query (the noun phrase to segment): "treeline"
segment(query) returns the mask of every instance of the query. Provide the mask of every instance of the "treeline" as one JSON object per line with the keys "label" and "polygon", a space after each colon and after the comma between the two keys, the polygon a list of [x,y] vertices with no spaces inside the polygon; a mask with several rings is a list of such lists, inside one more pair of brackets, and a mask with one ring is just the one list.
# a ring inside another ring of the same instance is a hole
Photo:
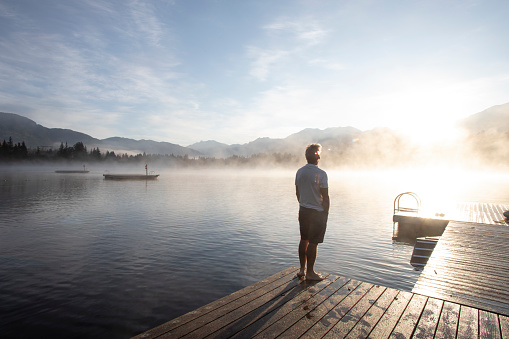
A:
{"label": "treeline", "polygon": [[271,154],[261,153],[248,156],[233,156],[226,158],[202,157],[190,157],[187,155],[181,155],[142,154],[130,155],[126,153],[122,154],[117,154],[113,151],[107,151],[104,153],[98,148],[93,148],[90,152],[82,142],[78,142],[72,146],[62,143],[58,150],[38,148],[34,149],[27,148],[24,141],[18,144],[14,144],[11,137],[8,141],[3,141],[0,148],[0,161],[5,163],[10,162],[22,161],[27,162],[55,162],[59,161],[78,162],[87,162],[91,163],[102,162],[133,164],[144,163],[160,163],[163,165],[174,167],[221,167],[225,166],[254,167],[258,166],[269,167],[273,165],[281,166],[292,165],[294,166],[303,161],[302,157],[298,157],[289,153],[275,153]]}
{"label": "treeline", "polygon": [[24,159],[28,158],[29,153],[24,141],[21,143],[15,144],[10,136],[8,142],[4,139],[0,146],[0,159]]}
{"label": "treeline", "polygon": [[[20,143],[14,143],[11,136],[8,141],[4,139],[0,146],[0,157],[3,161],[16,160],[60,160],[64,159],[73,160],[105,160],[98,147],[91,150],[93,151],[88,152],[86,146],[81,142],[76,143],[73,147],[62,143],[57,151],[38,147],[35,149],[31,149],[27,147],[24,141]],[[109,157],[109,152],[105,155]]]}
{"label": "treeline", "polygon": [[[483,133],[446,144],[442,144],[426,148],[421,148],[392,133],[387,133],[383,130],[367,132],[363,138],[344,144],[323,144],[323,154],[320,165],[326,168],[376,169],[389,168],[416,168],[432,165],[444,165],[469,168],[509,168],[509,132],[492,134]],[[117,154],[112,151],[103,151],[98,148],[88,149],[81,141],[71,146],[63,143],[56,149],[38,147],[34,149],[26,146],[24,141],[16,143],[10,138],[0,143],[0,164],[21,162],[25,163],[66,162],[96,163],[129,164],[137,165],[146,163],[157,164],[162,167],[191,168],[295,168],[305,163],[304,150],[299,154],[287,152],[260,153],[247,156],[231,156],[227,158],[201,157],[190,157],[186,155],[162,154]]]}

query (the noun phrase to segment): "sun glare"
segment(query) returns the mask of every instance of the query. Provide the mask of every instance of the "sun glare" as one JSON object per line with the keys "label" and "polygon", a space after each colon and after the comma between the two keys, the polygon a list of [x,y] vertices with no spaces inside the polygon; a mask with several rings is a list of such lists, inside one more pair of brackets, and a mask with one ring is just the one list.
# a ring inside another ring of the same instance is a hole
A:
{"label": "sun glare", "polygon": [[452,215],[455,211],[457,203],[464,199],[461,195],[464,185],[471,180],[472,174],[466,171],[450,170],[442,168],[432,169],[427,168],[417,171],[404,172],[399,174],[401,179],[405,183],[408,190],[417,194],[420,199],[421,203],[419,215],[423,217],[447,217]]}
{"label": "sun glare", "polygon": [[451,142],[460,139],[462,131],[453,124],[444,122],[437,121],[432,123],[416,123],[415,125],[398,128],[400,132],[408,136],[413,143],[419,145],[429,145],[441,142]]}

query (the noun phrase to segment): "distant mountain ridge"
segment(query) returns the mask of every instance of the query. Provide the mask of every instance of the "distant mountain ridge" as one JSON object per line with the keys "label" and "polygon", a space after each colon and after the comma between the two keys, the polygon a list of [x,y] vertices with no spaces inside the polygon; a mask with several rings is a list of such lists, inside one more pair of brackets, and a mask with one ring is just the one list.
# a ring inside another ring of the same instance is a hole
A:
{"label": "distant mountain ridge", "polygon": [[67,142],[71,144],[71,145],[81,140],[84,144],[89,144],[98,141],[98,140],[86,134],[67,129],[53,128],[46,128],[27,118],[13,113],[4,113],[0,112],[0,138],[3,140],[12,137],[14,142],[19,142],[24,141],[28,147],[48,146],[53,147],[56,143]]}
{"label": "distant mountain ridge", "polygon": [[215,141],[202,141],[188,146],[188,147],[217,158],[223,157],[227,157],[235,155],[240,156],[249,156],[253,154],[264,152],[265,153],[282,153],[299,154],[303,152],[303,145],[315,142],[321,143],[325,146],[330,147],[350,142],[353,139],[358,137],[362,132],[356,128],[350,127],[337,127],[323,130],[309,128],[289,136],[283,139],[259,138],[246,144],[241,145],[237,144],[231,145],[222,144]]}
{"label": "distant mountain ridge", "polygon": [[149,140],[137,140],[115,137],[100,140],[83,133],[67,129],[53,128],[46,128],[27,118],[13,113],[4,113],[0,112],[0,142],[11,137],[15,143],[24,141],[27,147],[31,148],[44,147],[51,147],[57,150],[62,143],[72,146],[78,142],[83,142],[89,151],[94,148],[98,148],[102,151],[113,151],[118,154],[129,153],[165,154],[197,156],[204,155],[197,151],[178,145],[165,142],[157,142]]}
{"label": "distant mountain ridge", "polygon": [[[191,157],[206,157],[225,158],[233,156],[249,156],[259,153],[279,153],[302,154],[304,146],[312,142],[320,142],[324,148],[347,155],[364,147],[364,152],[369,149],[401,143],[401,138],[397,133],[387,128],[379,128],[368,131],[362,131],[353,127],[333,127],[322,130],[318,129],[308,128],[282,139],[260,138],[245,144],[237,144],[227,145],[213,140],[197,142],[186,147],[166,142],[158,142],[150,140],[137,140],[119,137],[113,137],[100,140],[85,134],[67,129],[53,128],[46,128],[27,118],[16,114],[0,112],[0,141],[12,137],[14,142],[24,141],[27,147],[32,148],[47,146],[57,149],[61,143],[66,143],[70,146],[82,141],[89,150],[99,147],[102,152],[113,151],[118,154],[136,154],[143,153],[150,154],[187,155]],[[500,133],[509,133],[509,103],[494,106],[460,121],[459,125],[469,131],[472,136],[482,131]]]}
{"label": "distant mountain ridge", "polygon": [[101,140],[82,133],[66,129],[52,128],[47,128],[25,117],[16,114],[0,112],[0,140],[12,137],[14,142],[24,141],[28,148],[51,147],[57,150],[61,143],[71,146],[78,142],[83,142],[88,149],[99,148],[103,151],[113,151],[118,154],[131,153],[187,155],[193,157],[205,156],[209,157],[224,158],[232,156],[248,156],[259,153],[287,153],[298,154],[302,153],[302,145],[314,142],[319,142],[334,145],[347,142],[359,136],[362,132],[352,127],[339,127],[322,130],[309,128],[291,135],[285,139],[260,138],[245,144],[238,144],[228,145],[211,140],[199,142],[186,147],[166,142],[158,142],[150,140],[137,140],[119,137],[113,137]]}
{"label": "distant mountain ridge", "polygon": [[493,106],[481,112],[472,115],[461,121],[460,125],[467,130],[472,133],[477,133],[482,131],[489,132],[504,132],[509,131],[509,103]]}

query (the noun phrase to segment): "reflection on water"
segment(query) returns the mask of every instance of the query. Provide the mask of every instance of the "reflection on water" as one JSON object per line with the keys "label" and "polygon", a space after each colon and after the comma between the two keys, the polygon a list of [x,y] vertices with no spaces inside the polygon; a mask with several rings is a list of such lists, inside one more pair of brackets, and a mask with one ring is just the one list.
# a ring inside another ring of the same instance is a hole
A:
{"label": "reflection on water", "polygon": [[[7,336],[49,335],[95,337],[127,337],[137,334],[298,263],[297,246],[299,240],[297,217],[298,206],[294,186],[294,172],[211,172],[195,171],[162,173],[157,181],[105,181],[101,173],[77,174],[57,174],[50,171],[25,171],[3,171],[0,175],[0,308],[0,327]],[[325,242],[320,246],[316,267],[318,271],[334,273],[364,281],[410,291],[419,274],[409,263],[412,247],[392,242],[392,218],[393,200],[400,192],[413,191],[420,195],[424,204],[446,198],[450,201],[476,201],[506,203],[509,199],[509,178],[505,176],[467,176],[462,179],[457,173],[361,173],[329,172],[331,209]]]}

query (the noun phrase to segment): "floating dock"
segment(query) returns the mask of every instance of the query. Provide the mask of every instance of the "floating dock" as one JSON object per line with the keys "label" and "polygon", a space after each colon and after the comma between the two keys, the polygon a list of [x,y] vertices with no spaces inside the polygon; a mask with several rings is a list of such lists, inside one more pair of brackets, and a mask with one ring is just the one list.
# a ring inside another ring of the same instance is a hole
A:
{"label": "floating dock", "polygon": [[[509,338],[509,226],[499,218],[507,206],[486,204],[465,204],[458,214],[471,221],[450,221],[436,246],[412,291],[408,292],[330,274],[321,282],[308,282],[297,279],[298,267],[291,267],[272,276],[136,336],[137,338],[327,338]],[[483,220],[489,223],[471,222]]]}

